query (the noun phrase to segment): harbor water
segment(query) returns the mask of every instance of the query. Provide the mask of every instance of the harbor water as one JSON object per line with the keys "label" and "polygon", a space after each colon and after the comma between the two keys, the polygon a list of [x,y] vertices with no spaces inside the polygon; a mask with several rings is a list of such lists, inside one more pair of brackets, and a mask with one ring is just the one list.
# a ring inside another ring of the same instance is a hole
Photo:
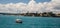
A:
{"label": "harbor water", "polygon": [[[8,15],[0,15],[0,28],[60,28],[60,18],[58,17],[34,17],[24,16],[20,16]],[[19,18],[17,19],[22,19],[23,22],[21,23],[16,23],[16,19]]]}

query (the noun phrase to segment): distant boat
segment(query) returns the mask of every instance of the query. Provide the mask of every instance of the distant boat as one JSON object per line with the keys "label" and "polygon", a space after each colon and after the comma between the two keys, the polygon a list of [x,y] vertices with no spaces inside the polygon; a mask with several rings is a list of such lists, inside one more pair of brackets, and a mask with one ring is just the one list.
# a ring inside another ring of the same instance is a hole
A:
{"label": "distant boat", "polygon": [[20,19],[16,19],[16,23],[22,23],[22,20]]}

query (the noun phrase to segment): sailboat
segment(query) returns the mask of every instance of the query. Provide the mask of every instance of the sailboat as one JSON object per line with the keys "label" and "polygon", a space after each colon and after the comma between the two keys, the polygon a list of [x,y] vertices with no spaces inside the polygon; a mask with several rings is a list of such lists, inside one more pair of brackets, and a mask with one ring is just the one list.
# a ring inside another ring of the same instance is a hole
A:
{"label": "sailboat", "polygon": [[[16,23],[22,23],[22,19],[19,18],[19,15],[17,15]],[[17,12],[20,12],[17,10]],[[19,14],[19,13],[18,13]]]}

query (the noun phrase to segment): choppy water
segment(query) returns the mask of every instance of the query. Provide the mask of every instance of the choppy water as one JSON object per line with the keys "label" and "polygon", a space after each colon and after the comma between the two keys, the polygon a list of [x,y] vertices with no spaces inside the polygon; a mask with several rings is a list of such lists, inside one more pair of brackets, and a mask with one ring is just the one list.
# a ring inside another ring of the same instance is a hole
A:
{"label": "choppy water", "polygon": [[[6,16],[2,15],[0,17],[0,28],[60,28],[60,18],[52,17],[34,17],[22,16],[10,16],[4,15]],[[22,24],[18,23],[17,23],[14,21],[18,18],[23,20],[23,23]]]}

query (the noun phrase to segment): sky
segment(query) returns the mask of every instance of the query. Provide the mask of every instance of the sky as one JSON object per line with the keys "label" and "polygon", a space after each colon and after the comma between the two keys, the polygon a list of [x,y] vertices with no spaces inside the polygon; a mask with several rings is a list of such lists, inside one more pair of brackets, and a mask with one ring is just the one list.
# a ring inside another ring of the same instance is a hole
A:
{"label": "sky", "polygon": [[60,0],[0,0],[0,13],[27,13],[29,10],[29,13],[36,13],[36,12],[40,13],[47,12],[60,13]]}
{"label": "sky", "polygon": [[[0,3],[4,4],[11,3],[19,3],[20,2],[27,3],[31,0],[0,0]],[[38,3],[39,2],[48,2],[52,0],[34,0]]]}

